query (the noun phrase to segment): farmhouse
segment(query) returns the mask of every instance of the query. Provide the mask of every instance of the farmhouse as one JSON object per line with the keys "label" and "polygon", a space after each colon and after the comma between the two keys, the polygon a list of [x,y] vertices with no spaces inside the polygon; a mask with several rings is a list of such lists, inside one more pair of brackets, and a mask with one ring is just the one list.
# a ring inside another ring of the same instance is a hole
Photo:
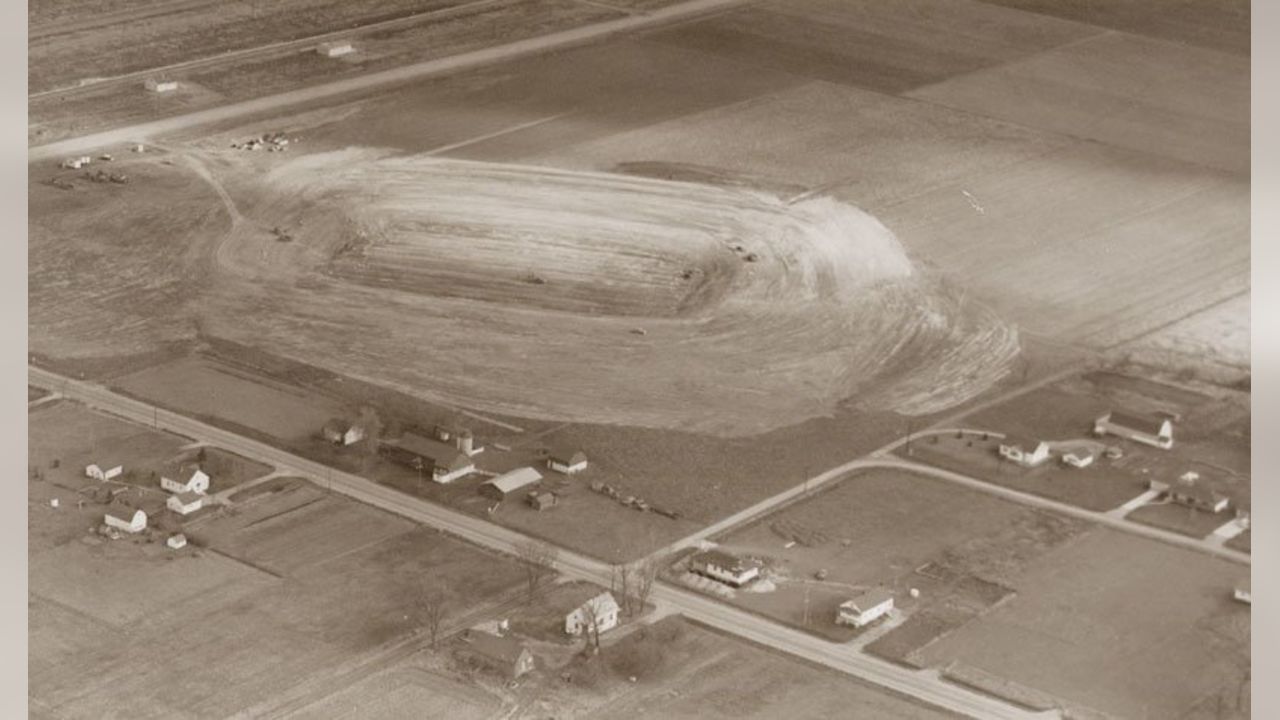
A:
{"label": "farmhouse", "polygon": [[154,78],[147,78],[144,84],[146,89],[151,92],[162,93],[176,91],[178,88],[178,82],[173,80]]}
{"label": "farmhouse", "polygon": [[1149,488],[1159,492],[1171,502],[1216,514],[1226,509],[1230,503],[1229,498],[1203,483],[1199,482],[1200,478],[1199,474],[1194,472],[1186,472],[1176,482],[1170,483],[1154,479],[1149,482]]}
{"label": "farmhouse", "polygon": [[693,572],[714,579],[734,587],[740,587],[758,576],[760,571],[758,566],[721,550],[708,550],[697,553],[690,558],[689,568]]}
{"label": "farmhouse", "polygon": [[449,445],[414,434],[406,434],[398,440],[384,442],[380,448],[380,452],[394,461],[408,466],[424,473],[429,471],[434,482],[447,483],[469,474],[475,470],[474,462],[465,454]]}
{"label": "farmhouse", "polygon": [[494,634],[473,629],[466,631],[463,638],[464,644],[461,654],[483,665],[498,671],[512,679],[518,678],[534,669],[534,657],[526,645],[512,637]]}
{"label": "farmhouse", "polygon": [[476,445],[473,433],[468,429],[452,425],[437,425],[434,430],[435,439],[440,442],[449,444],[468,456],[473,456],[483,451],[483,446]]}
{"label": "farmhouse", "polygon": [[565,633],[571,636],[578,636],[586,628],[594,633],[603,633],[617,626],[619,618],[620,608],[612,594],[606,591],[592,597],[567,614],[565,618]]}
{"label": "farmhouse", "polygon": [[166,544],[170,549],[181,549],[187,545],[187,540],[184,534],[180,533],[177,533],[172,535],[167,539]]}
{"label": "farmhouse", "polygon": [[142,509],[126,508],[110,508],[105,514],[104,521],[108,527],[115,528],[131,533],[141,532],[147,525],[147,515]]}
{"label": "farmhouse", "polygon": [[205,497],[204,495],[191,492],[184,492],[172,495],[167,500],[166,505],[169,509],[182,515],[187,515],[197,511],[202,508]]}
{"label": "farmhouse", "polygon": [[862,627],[872,622],[892,610],[894,606],[893,594],[885,588],[877,588],[845,602],[839,606],[836,620],[837,624],[851,625],[855,627]]}
{"label": "farmhouse", "polygon": [[587,468],[588,462],[587,456],[580,450],[564,449],[553,449],[549,452],[547,461],[549,469],[565,474],[574,474]]}
{"label": "farmhouse", "polygon": [[363,426],[351,422],[340,418],[335,418],[328,421],[322,428],[322,434],[325,440],[333,444],[345,446],[358,442],[365,437],[365,430]]}
{"label": "farmhouse", "polygon": [[103,463],[102,465],[96,464],[91,464],[85,467],[85,475],[90,478],[102,481],[110,480],[123,474],[123,465],[113,465],[110,463]]}
{"label": "farmhouse", "polygon": [[1010,461],[1025,467],[1034,467],[1041,464],[1050,457],[1050,449],[1047,442],[1009,436],[1001,440],[998,450],[1000,456]]}
{"label": "farmhouse", "polygon": [[324,43],[318,46],[317,52],[323,56],[328,57],[338,57],[355,52],[352,44],[348,41],[334,41]]}
{"label": "farmhouse", "polygon": [[555,506],[558,502],[558,496],[552,492],[542,491],[531,491],[527,497],[527,503],[536,510],[540,511],[548,509]]}
{"label": "farmhouse", "polygon": [[1093,452],[1085,448],[1076,448],[1062,454],[1061,458],[1065,465],[1076,468],[1083,468],[1087,467],[1093,463],[1095,456]]}
{"label": "farmhouse", "polygon": [[1128,413],[1117,411],[1109,411],[1095,421],[1094,434],[1101,436],[1110,434],[1162,449],[1170,449],[1173,443],[1172,428],[1172,421],[1168,418]]}
{"label": "farmhouse", "polygon": [[210,477],[202,471],[198,464],[192,463],[183,463],[175,468],[165,471],[161,478],[160,484],[163,489],[176,494],[186,493],[205,494],[208,490],[210,482]]}
{"label": "farmhouse", "polygon": [[500,475],[481,484],[478,491],[483,495],[496,500],[502,500],[519,490],[525,488],[542,480],[542,475],[531,467],[523,467]]}

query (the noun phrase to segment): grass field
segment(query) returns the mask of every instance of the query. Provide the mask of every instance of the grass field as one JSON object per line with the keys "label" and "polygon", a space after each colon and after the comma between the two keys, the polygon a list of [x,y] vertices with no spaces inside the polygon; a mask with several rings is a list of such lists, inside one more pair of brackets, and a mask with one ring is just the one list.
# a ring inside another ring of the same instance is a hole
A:
{"label": "grass field", "polygon": [[1169,530],[1198,539],[1206,537],[1219,527],[1233,519],[1232,509],[1215,514],[1174,504],[1157,504],[1141,507],[1129,513],[1126,518],[1132,521]]}
{"label": "grass field", "polygon": [[410,666],[395,668],[363,680],[295,713],[286,716],[292,720],[327,720],[333,718],[367,718],[371,720],[393,720],[410,716],[456,718],[460,720],[487,720],[501,709],[499,701],[491,695],[447,676],[421,668]]}
{"label": "grass field", "polygon": [[1020,578],[1018,597],[942,639],[924,651],[930,663],[940,665],[956,660],[1090,708],[1122,717],[1177,717],[1205,697],[1224,689],[1233,695],[1249,656],[1249,610],[1231,600],[1231,589],[1248,568],[1131,535],[1099,529],[1047,555]]}

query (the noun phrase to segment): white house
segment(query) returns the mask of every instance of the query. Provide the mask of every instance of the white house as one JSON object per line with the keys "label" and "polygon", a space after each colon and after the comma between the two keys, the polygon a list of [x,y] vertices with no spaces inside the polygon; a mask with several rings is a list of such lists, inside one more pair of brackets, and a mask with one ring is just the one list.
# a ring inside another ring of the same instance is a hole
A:
{"label": "white house", "polygon": [[1110,434],[1162,449],[1170,449],[1173,444],[1173,424],[1169,418],[1139,415],[1115,411],[1109,411],[1095,421],[1094,434],[1101,436]]}
{"label": "white house", "polygon": [[322,429],[322,433],[325,440],[331,443],[344,446],[354,444],[365,437],[365,430],[363,426],[338,418],[334,418],[327,422]]}
{"label": "white house", "polygon": [[147,78],[144,83],[147,90],[152,92],[161,93],[176,91],[178,88],[178,82],[174,80],[151,78]]}
{"label": "white house", "polygon": [[884,588],[877,588],[841,604],[838,609],[836,621],[837,624],[851,625],[856,628],[863,627],[891,611],[895,605],[892,593]]}
{"label": "white house", "polygon": [[1064,464],[1076,468],[1083,468],[1087,467],[1093,463],[1095,456],[1093,452],[1084,448],[1079,448],[1066,452],[1061,456]]}
{"label": "white house", "polygon": [[697,553],[691,557],[689,567],[692,572],[714,579],[734,587],[741,587],[759,575],[759,567],[755,564],[744,560],[721,550],[708,550]]}
{"label": "white house", "polygon": [[109,527],[116,528],[131,533],[141,532],[147,525],[147,515],[142,509],[135,509],[131,514],[127,511],[132,508],[112,508],[107,511],[104,518],[105,524]]}
{"label": "white house", "polygon": [[549,453],[547,462],[550,469],[565,474],[574,474],[587,468],[588,462],[587,456],[580,450],[553,450]]}
{"label": "white house", "polygon": [[198,465],[190,464],[183,464],[175,470],[166,472],[161,478],[160,484],[163,489],[175,494],[192,493],[203,495],[209,490],[210,477],[200,469]]}
{"label": "white house", "polygon": [[1155,479],[1148,481],[1148,488],[1157,491],[1171,502],[1216,514],[1226,510],[1230,504],[1230,498],[1218,492],[1208,485],[1200,482],[1200,475],[1194,471],[1185,473],[1172,483]]}
{"label": "white house", "polygon": [[107,467],[100,466],[99,464],[91,464],[85,467],[85,476],[91,478],[101,481],[109,480],[119,476],[123,473],[123,469],[122,465],[116,465],[112,466],[108,463],[104,463]]}
{"label": "white house", "polygon": [[502,500],[521,489],[539,482],[543,479],[541,474],[532,467],[523,467],[495,477],[481,484],[479,491],[482,495],[497,500]]}
{"label": "white house", "polygon": [[170,536],[166,542],[167,546],[172,549],[181,549],[187,545],[187,540],[184,534],[178,533]]}
{"label": "white house", "polygon": [[348,41],[334,41],[324,43],[318,46],[317,52],[322,55],[330,58],[343,56],[355,52],[352,44]]}
{"label": "white house", "polygon": [[606,591],[589,599],[581,605],[566,615],[565,622],[565,633],[574,637],[581,634],[584,629],[598,633],[603,633],[617,626],[619,618],[620,608],[612,594]]}
{"label": "white house", "polygon": [[1046,461],[1050,456],[1050,449],[1048,443],[1041,441],[1027,440],[1010,436],[1001,440],[998,447],[999,456],[1024,467],[1035,467]]}
{"label": "white house", "polygon": [[166,504],[169,509],[182,515],[186,515],[195,512],[203,507],[205,496],[191,492],[175,494],[169,497]]}

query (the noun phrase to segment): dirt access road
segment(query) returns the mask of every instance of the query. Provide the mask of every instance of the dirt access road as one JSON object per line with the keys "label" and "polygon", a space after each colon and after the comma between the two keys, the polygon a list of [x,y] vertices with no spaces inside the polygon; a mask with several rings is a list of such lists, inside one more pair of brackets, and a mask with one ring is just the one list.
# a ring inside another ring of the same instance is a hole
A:
{"label": "dirt access road", "polygon": [[[67,378],[29,366],[29,384],[61,392],[65,396],[143,424],[149,424],[274,465],[278,471],[307,478],[328,489],[450,533],[465,540],[502,552],[515,554],[530,538],[492,523],[414,498],[355,475],[345,473],[186,417],[114,393],[99,386]],[[976,718],[1024,720],[1061,717],[1058,712],[1032,713],[942,680],[935,672],[913,671],[774,623],[758,616],[680,588],[659,584],[654,590],[653,599],[666,610],[675,611],[717,629],[801,657],[954,712]],[[572,579],[608,586],[611,582],[613,566],[566,550],[558,550],[554,569]]]}
{"label": "dirt access road", "polygon": [[28,154],[29,163],[116,144],[135,142],[162,134],[315,101],[433,75],[437,75],[597,40],[609,35],[725,10],[742,4],[748,0],[692,0],[660,9],[645,15],[636,15],[448,57],[423,62],[361,76],[156,121],[82,136],[30,148]]}

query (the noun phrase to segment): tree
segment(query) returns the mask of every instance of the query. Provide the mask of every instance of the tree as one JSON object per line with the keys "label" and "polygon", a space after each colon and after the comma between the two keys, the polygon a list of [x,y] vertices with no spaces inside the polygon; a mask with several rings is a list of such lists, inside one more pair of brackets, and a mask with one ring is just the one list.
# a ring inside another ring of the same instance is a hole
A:
{"label": "tree", "polygon": [[365,442],[360,446],[362,466],[367,469],[377,456],[381,437],[383,437],[385,426],[377,410],[370,406],[363,406],[359,409],[358,418],[358,423],[364,430]]}
{"label": "tree", "polygon": [[201,446],[198,450],[195,456],[196,463],[205,463],[207,460],[207,451],[205,447]]}
{"label": "tree", "polygon": [[436,647],[440,631],[446,615],[446,601],[443,594],[437,590],[427,590],[417,596],[415,606],[418,622],[426,627],[429,635],[431,647]]}
{"label": "tree", "polygon": [[585,644],[583,649],[590,650],[592,654],[599,654],[601,649],[600,642],[600,618],[594,602],[586,602],[580,608],[583,617],[582,628]]}
{"label": "tree", "polygon": [[658,575],[660,566],[657,558],[652,555],[636,563],[636,574],[635,587],[638,610],[642,612],[650,596]]}
{"label": "tree", "polygon": [[618,597],[623,612],[627,614],[631,614],[631,585],[632,573],[629,567],[624,565],[615,565],[612,570],[611,589]]}
{"label": "tree", "polygon": [[527,540],[516,547],[517,556],[523,565],[527,582],[528,602],[532,603],[544,578],[554,573],[554,564],[558,554],[557,549],[547,543],[535,540]]}

